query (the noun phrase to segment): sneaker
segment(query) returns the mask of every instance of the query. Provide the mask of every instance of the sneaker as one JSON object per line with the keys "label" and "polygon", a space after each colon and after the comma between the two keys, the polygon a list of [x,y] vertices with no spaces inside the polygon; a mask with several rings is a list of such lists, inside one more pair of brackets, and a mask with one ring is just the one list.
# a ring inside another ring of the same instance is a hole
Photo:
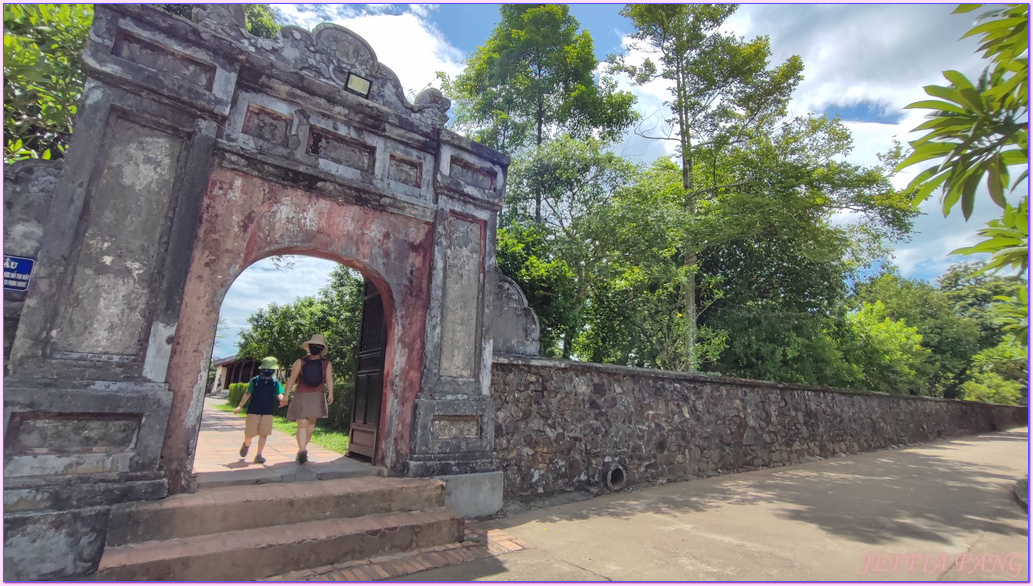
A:
{"label": "sneaker", "polygon": [[267,460],[260,454],[259,454],[255,456],[254,461],[256,463],[260,464],[264,464]]}
{"label": "sneaker", "polygon": [[242,458],[246,457],[247,454],[249,450],[250,445],[243,444],[240,449],[239,452],[240,457]]}
{"label": "sneaker", "polygon": [[296,461],[300,464],[305,464],[307,461],[307,450],[303,451],[298,452]]}

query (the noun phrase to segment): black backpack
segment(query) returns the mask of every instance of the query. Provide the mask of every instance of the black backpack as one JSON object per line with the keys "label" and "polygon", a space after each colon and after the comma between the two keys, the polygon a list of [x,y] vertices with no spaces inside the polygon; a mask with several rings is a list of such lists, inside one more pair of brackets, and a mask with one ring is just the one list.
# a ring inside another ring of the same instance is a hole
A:
{"label": "black backpack", "polygon": [[267,388],[271,388],[275,390],[277,381],[273,378],[266,379],[260,376],[256,376],[253,380],[254,384],[254,388],[255,392],[261,391]]}
{"label": "black backpack", "polygon": [[324,378],[323,360],[303,360],[303,365],[301,375],[302,381],[308,386],[316,387],[323,384]]}

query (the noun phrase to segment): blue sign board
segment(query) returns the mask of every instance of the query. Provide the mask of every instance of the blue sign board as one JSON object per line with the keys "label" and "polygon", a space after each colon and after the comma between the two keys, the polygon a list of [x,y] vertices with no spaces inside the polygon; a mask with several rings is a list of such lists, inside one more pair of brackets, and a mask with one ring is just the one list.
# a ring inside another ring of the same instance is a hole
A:
{"label": "blue sign board", "polygon": [[4,255],[4,284],[3,289],[6,291],[27,291],[29,280],[35,260],[34,259]]}

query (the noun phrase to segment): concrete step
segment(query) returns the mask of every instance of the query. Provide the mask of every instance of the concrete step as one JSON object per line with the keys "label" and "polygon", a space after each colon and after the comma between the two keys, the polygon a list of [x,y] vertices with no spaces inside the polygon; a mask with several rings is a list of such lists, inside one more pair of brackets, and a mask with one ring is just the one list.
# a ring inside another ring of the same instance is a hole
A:
{"label": "concrete step", "polygon": [[320,520],[353,518],[365,515],[411,511],[444,506],[444,482],[433,479],[366,477],[311,482],[277,483],[238,487],[226,487],[201,490],[192,494],[181,494],[157,501],[130,503],[116,507],[111,513],[106,544],[107,548],[152,541],[159,541]]}
{"label": "concrete step", "polygon": [[231,486],[239,486],[283,482],[298,482],[350,478],[368,476],[387,476],[386,468],[344,457],[329,462],[312,462],[302,465],[291,462],[280,463],[270,466],[237,470],[202,472],[194,473],[198,490]]}
{"label": "concrete step", "polygon": [[136,581],[172,580],[181,581],[232,581],[255,580],[297,570],[462,541],[464,519],[441,506],[427,510],[376,514],[356,518],[320,520],[195,536],[169,541],[153,541],[106,548],[97,573],[92,578],[98,580]]}

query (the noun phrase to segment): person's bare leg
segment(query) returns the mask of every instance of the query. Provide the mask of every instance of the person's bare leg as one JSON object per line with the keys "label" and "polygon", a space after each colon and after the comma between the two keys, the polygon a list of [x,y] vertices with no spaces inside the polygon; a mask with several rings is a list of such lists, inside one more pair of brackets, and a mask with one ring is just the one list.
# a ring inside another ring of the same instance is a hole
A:
{"label": "person's bare leg", "polygon": [[306,450],[309,438],[307,431],[308,429],[309,419],[298,419],[297,422],[298,426],[296,434],[297,444],[300,452]]}
{"label": "person's bare leg", "polygon": [[262,455],[265,446],[268,438],[268,436],[259,436],[256,456]]}
{"label": "person's bare leg", "polygon": [[240,458],[245,458],[252,442],[254,436],[248,437],[245,430],[245,439],[239,451]]}
{"label": "person's bare leg", "polygon": [[298,419],[297,438],[299,449],[297,460],[298,464],[303,464],[307,462],[307,446],[311,436],[310,429],[310,423],[315,421],[312,419]]}

